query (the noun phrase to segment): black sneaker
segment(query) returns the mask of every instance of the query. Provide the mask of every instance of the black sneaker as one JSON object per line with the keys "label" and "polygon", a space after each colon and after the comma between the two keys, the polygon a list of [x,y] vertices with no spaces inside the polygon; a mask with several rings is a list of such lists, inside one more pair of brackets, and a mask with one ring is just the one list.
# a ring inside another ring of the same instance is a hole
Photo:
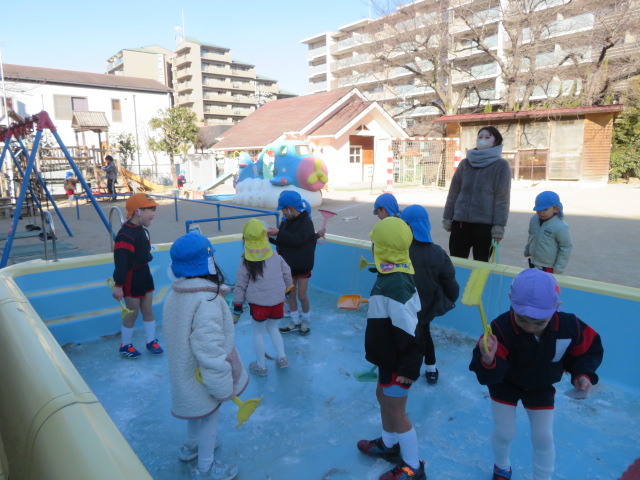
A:
{"label": "black sneaker", "polygon": [[393,447],[387,448],[381,437],[371,440],[362,440],[358,441],[357,446],[358,450],[365,454],[370,456],[383,458],[391,462],[399,462],[402,460],[401,456],[399,443],[396,443]]}
{"label": "black sneaker", "polygon": [[436,384],[438,380],[439,376],[439,373],[437,369],[435,370],[437,371],[433,372],[427,371],[425,374],[426,379],[428,384]]}
{"label": "black sneaker", "polygon": [[403,460],[399,465],[395,466],[393,469],[379,477],[379,480],[426,480],[426,475],[424,467],[424,461],[419,461],[420,467],[416,470],[407,465]]}

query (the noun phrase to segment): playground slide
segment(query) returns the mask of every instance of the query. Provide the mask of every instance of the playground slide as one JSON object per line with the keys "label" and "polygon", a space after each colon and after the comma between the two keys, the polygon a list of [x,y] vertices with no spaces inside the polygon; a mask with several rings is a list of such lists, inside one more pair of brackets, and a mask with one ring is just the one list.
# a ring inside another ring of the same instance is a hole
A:
{"label": "playground slide", "polygon": [[220,185],[233,176],[233,171],[227,171],[222,174],[215,179],[214,178],[213,182],[208,185],[204,185],[204,186],[198,188],[198,190],[202,190],[204,191],[213,189],[218,186]]}
{"label": "playground slide", "polygon": [[127,183],[133,189],[132,183],[135,183],[136,190],[144,192],[146,191],[161,192],[165,192],[165,187],[154,183],[126,169],[121,167],[120,172],[123,177]]}

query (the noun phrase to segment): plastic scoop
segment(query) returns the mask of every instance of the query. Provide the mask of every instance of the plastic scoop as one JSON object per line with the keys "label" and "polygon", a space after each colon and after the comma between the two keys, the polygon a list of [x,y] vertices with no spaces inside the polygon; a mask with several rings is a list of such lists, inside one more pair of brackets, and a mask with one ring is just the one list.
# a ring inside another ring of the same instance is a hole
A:
{"label": "plastic scoop", "polygon": [[371,369],[364,372],[353,372],[353,376],[357,381],[364,382],[376,382],[378,377],[376,372],[377,366],[373,366]]}
{"label": "plastic scoop", "polygon": [[338,301],[338,308],[350,310],[357,310],[360,306],[360,305],[364,303],[368,303],[369,299],[364,299],[359,295],[342,295]]}
{"label": "plastic scoop", "polygon": [[482,294],[487,281],[490,270],[483,268],[477,268],[472,271],[467,282],[461,301],[464,305],[471,306],[478,306],[479,308],[484,333],[483,338],[483,346],[486,352],[490,352],[487,345],[487,336],[493,333],[492,332],[491,328],[488,324],[482,302]]}
{"label": "plastic scoop", "polygon": [[[254,412],[262,401],[263,397],[257,398],[249,399],[245,401],[240,400],[238,396],[233,396],[232,401],[239,407],[237,415],[238,423],[236,428],[238,428],[244,424],[250,417]],[[199,367],[195,372],[195,378],[199,383],[203,383],[201,373]]]}
{"label": "plastic scoop", "polygon": [[[128,309],[122,301],[123,300],[119,300],[120,305],[122,310],[121,317],[124,318],[128,315],[134,312],[133,311],[133,310]],[[107,286],[108,284],[109,288],[113,290],[115,287],[115,283],[113,279],[108,277],[107,282]]]}
{"label": "plastic scoop", "polygon": [[367,261],[364,256],[361,256],[359,262],[359,269],[361,270],[367,267],[367,266],[371,266],[375,265],[374,263],[370,262]]}
{"label": "plastic scoop", "polygon": [[[331,211],[320,209],[318,211],[324,218],[322,229],[326,229],[326,227],[328,219],[332,217],[337,215],[337,213]],[[318,243],[324,244],[326,242],[326,238],[324,237],[320,237],[322,238],[318,239]]]}

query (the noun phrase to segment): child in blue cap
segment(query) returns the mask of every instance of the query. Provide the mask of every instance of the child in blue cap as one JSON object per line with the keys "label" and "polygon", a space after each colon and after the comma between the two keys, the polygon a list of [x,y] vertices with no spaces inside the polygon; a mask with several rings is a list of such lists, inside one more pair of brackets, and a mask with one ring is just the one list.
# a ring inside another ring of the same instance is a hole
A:
{"label": "child in blue cap", "polygon": [[427,210],[419,205],[411,205],[402,211],[401,217],[411,228],[414,237],[409,250],[411,262],[415,270],[414,279],[421,303],[421,309],[418,313],[418,326],[415,335],[420,339],[423,349],[426,368],[425,376],[428,383],[433,384],[438,383],[439,373],[436,364],[435,346],[430,331],[430,323],[435,317],[443,315],[454,307],[459,295],[459,286],[455,277],[455,269],[449,256],[441,247],[433,242],[430,232],[431,227]]}
{"label": "child in blue cap", "polygon": [[379,216],[377,217],[381,220],[388,217],[400,217],[400,209],[397,201],[393,194],[389,193],[383,193],[377,197],[374,206],[373,214]]}
{"label": "child in blue cap", "polygon": [[538,480],[551,480],[554,471],[555,455],[553,432],[553,420],[555,389],[553,385],[561,380],[565,371],[571,375],[571,381],[576,389],[585,392],[598,382],[596,371],[604,357],[600,335],[572,313],[558,312],[560,289],[554,276],[537,269],[527,269],[518,274],[512,284],[510,293],[511,309],[497,317],[491,324],[492,334],[488,335],[486,351],[481,337],[474,349],[469,369],[474,371],[480,384],[489,386],[494,429],[491,438],[494,460],[493,480],[511,480],[512,474],[509,452],[516,430],[516,406],[521,401],[529,418],[533,451],[533,479]]}
{"label": "child in blue cap", "polygon": [[171,396],[171,412],[174,417],[187,421],[187,437],[179,450],[179,459],[186,462],[197,459],[193,478],[221,479],[230,480],[238,476],[237,466],[219,463],[214,455],[221,405],[243,392],[250,381],[235,347],[233,318],[225,297],[230,290],[214,259],[215,250],[208,239],[199,233],[191,232],[178,238],[170,249],[171,264],[168,273],[173,283],[163,305],[163,327],[166,343]]}
{"label": "child in blue cap", "polygon": [[[276,237],[273,241],[277,246],[278,253],[282,256],[291,269],[294,287],[290,294],[288,301],[290,308],[291,322],[286,326],[280,328],[280,332],[287,333],[298,330],[301,335],[308,335],[310,331],[310,302],[307,294],[309,280],[314,265],[316,242],[318,237],[324,236],[324,229],[320,230],[316,233],[313,223],[307,212],[308,202],[304,201],[298,192],[291,190],[286,190],[279,196],[277,209],[281,211],[286,220],[282,222],[278,228],[269,228],[267,232],[270,237]],[[302,314],[298,312],[297,300],[300,300]]]}
{"label": "child in blue cap", "polygon": [[532,217],[530,221],[528,240],[523,253],[528,260],[530,268],[537,268],[549,273],[562,274],[566,267],[572,248],[572,241],[568,225],[564,220],[563,207],[558,194],[552,191],[544,191],[535,198],[535,205],[533,209],[536,213]]}

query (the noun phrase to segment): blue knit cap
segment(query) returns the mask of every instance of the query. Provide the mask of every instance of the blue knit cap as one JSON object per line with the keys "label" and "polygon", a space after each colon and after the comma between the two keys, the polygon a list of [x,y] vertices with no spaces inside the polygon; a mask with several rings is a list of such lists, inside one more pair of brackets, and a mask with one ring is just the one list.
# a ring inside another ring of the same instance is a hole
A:
{"label": "blue knit cap", "polygon": [[539,211],[547,209],[547,208],[557,206],[561,208],[558,214],[560,218],[564,218],[563,210],[563,206],[561,202],[558,194],[552,191],[544,191],[537,195],[535,201],[534,211]]}
{"label": "blue knit cap", "polygon": [[66,172],[65,179],[67,179],[73,176],[73,173],[71,171],[67,171],[69,172]]}
{"label": "blue knit cap", "polygon": [[422,242],[432,243],[432,238],[430,234],[431,226],[427,210],[423,206],[417,205],[411,205],[402,211],[400,218],[406,222],[411,228],[415,239]]}
{"label": "blue knit cap", "polygon": [[280,194],[278,201],[277,210],[281,210],[287,207],[291,207],[300,212],[305,211],[307,203],[302,198],[299,193],[291,190],[286,190]]}
{"label": "blue knit cap", "polygon": [[170,268],[176,277],[196,277],[216,273],[213,257],[215,250],[209,240],[203,235],[195,232],[191,232],[178,238],[173,244],[170,249],[171,264]]}
{"label": "blue knit cap", "polygon": [[384,193],[377,197],[374,206],[373,215],[377,214],[377,208],[384,207],[390,217],[396,216],[400,213],[400,209],[396,199],[392,194],[388,193]]}

